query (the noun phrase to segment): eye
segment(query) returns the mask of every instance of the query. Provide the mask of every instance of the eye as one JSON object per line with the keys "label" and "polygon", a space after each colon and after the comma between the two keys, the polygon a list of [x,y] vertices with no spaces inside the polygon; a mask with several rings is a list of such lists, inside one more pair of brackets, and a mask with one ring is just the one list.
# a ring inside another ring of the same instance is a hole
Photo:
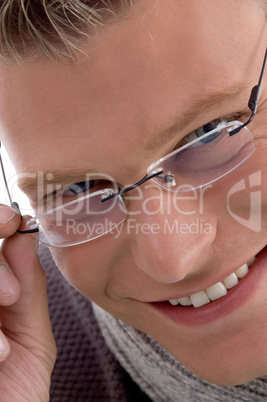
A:
{"label": "eye", "polygon": [[92,180],[87,180],[89,181],[84,181],[77,183],[72,184],[65,188],[62,193],[66,196],[69,195],[75,195],[89,191],[89,190],[93,191],[94,187],[96,187],[98,183],[96,182],[100,182],[102,181]]}
{"label": "eye", "polygon": [[86,194],[91,193],[108,188],[113,187],[114,187],[114,185],[111,181],[105,180],[98,179],[94,180],[89,180],[76,183],[70,185],[66,187],[62,190],[61,195],[65,197],[72,196],[77,196],[75,195],[83,196]]}
{"label": "eye", "polygon": [[222,128],[224,127],[226,122],[225,119],[216,119],[204,125],[193,131],[184,137],[179,145],[179,147],[180,147],[189,143],[199,138],[200,138],[209,132],[216,131],[210,135],[201,139],[200,141],[195,143],[196,144],[192,146],[199,146],[206,143],[210,142],[217,138],[221,133],[220,127]]}
{"label": "eye", "polygon": [[36,214],[40,214],[53,209],[62,205],[77,201],[81,198],[96,192],[110,188],[115,189],[116,185],[113,181],[105,178],[102,179],[96,178],[92,179],[71,184],[63,188],[59,188],[52,192],[48,194],[43,198],[35,206]]}

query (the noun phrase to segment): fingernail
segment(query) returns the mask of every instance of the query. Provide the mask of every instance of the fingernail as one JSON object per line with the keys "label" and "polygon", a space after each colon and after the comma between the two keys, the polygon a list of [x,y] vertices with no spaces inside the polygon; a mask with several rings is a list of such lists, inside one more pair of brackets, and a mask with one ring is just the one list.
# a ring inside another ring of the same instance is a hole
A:
{"label": "fingernail", "polygon": [[5,264],[1,263],[0,266],[0,291],[3,295],[8,296],[10,296],[18,292],[20,288],[20,285],[18,281],[10,270]]}
{"label": "fingernail", "polygon": [[1,330],[0,331],[0,362],[2,362],[6,357],[9,353],[10,351],[10,347],[8,342],[5,336]]}
{"label": "fingernail", "polygon": [[9,207],[5,206],[0,206],[0,223],[4,224],[9,222],[15,215],[15,214],[14,210]]}

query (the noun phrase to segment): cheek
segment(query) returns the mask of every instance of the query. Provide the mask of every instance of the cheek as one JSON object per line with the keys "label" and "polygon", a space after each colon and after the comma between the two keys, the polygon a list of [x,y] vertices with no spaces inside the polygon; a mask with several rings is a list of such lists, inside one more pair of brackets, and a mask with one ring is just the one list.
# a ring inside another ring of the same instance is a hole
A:
{"label": "cheek", "polygon": [[244,164],[244,169],[240,168],[240,176],[232,185],[228,193],[228,210],[230,207],[231,217],[235,219],[238,215],[240,218],[239,222],[256,233],[260,232],[266,236],[267,226],[267,164],[266,160],[267,144],[267,139],[256,141],[256,149],[254,153]]}
{"label": "cheek", "polygon": [[116,267],[121,258],[120,253],[119,243],[113,240],[108,234],[100,238],[77,246],[64,248],[52,249],[51,252],[56,264],[69,283],[81,293],[89,299],[99,304],[98,301],[107,296],[106,289],[109,283],[113,280],[116,275]]}
{"label": "cheek", "polygon": [[[267,214],[267,166],[266,158],[267,146],[267,138],[266,140],[256,141],[256,150],[247,160],[232,172],[211,185],[213,187],[207,190],[204,195],[204,211],[213,211],[217,216],[221,225],[239,223],[243,223],[251,221],[261,219],[261,223],[262,229],[266,231],[265,227]],[[240,220],[237,219],[239,215]]]}

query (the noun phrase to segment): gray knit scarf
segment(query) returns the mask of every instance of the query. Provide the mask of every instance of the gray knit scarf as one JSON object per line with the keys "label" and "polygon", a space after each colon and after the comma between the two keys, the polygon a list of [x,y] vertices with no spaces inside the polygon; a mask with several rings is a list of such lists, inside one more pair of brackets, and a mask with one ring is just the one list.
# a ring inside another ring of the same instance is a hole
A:
{"label": "gray knit scarf", "polygon": [[200,379],[191,373],[178,362],[173,356],[154,340],[145,334],[116,319],[105,311],[94,305],[94,311],[103,335],[107,344],[120,363],[144,392],[155,402],[175,402],[179,401],[194,402],[212,402],[216,401],[220,402],[267,401],[267,377],[260,378],[239,386],[231,387],[222,387],[210,384]]}

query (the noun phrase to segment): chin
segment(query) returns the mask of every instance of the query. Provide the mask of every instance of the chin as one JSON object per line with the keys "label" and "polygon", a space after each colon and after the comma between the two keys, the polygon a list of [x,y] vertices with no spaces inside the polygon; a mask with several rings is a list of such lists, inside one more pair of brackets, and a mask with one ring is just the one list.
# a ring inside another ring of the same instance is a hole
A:
{"label": "chin", "polygon": [[267,340],[255,333],[253,338],[253,330],[247,330],[245,334],[241,333],[236,334],[227,339],[200,349],[193,348],[187,353],[182,354],[185,359],[181,358],[180,349],[173,353],[174,357],[182,363],[187,369],[200,378],[207,382],[221,386],[231,386],[240,385],[260,377],[267,375]]}

